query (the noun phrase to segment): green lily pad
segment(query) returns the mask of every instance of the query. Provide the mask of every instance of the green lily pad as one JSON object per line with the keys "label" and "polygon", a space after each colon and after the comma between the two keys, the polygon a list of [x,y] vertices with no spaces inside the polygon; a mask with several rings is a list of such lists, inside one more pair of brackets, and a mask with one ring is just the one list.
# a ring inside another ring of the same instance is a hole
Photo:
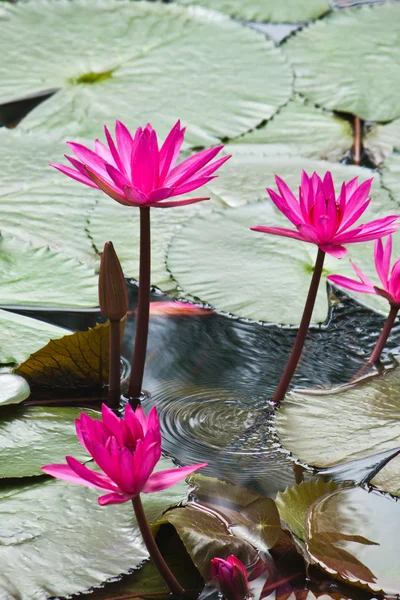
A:
{"label": "green lily pad", "polygon": [[0,406],[12,404],[18,404],[30,396],[30,388],[28,382],[22,377],[18,375],[4,373],[6,374],[0,374]]}
{"label": "green lily pad", "polygon": [[[24,130],[42,131],[52,129],[69,136],[98,137],[101,133],[101,123],[108,122],[110,126],[117,116],[131,129],[150,121],[161,137],[165,136],[179,116],[187,127],[187,144],[195,146],[215,143],[218,138],[238,135],[269,118],[289,99],[292,89],[292,73],[282,52],[262,36],[220,14],[195,7],[184,8],[160,3],[135,2],[111,0],[77,0],[72,4],[65,0],[39,0],[5,7],[7,18],[1,32],[0,51],[4,59],[0,68],[3,103],[49,88],[60,88],[56,94],[31,112],[21,125]],[[235,93],[227,94],[226,89],[232,89]]]}
{"label": "green lily pad", "polygon": [[400,588],[400,578],[398,565],[400,530],[400,507],[396,502],[375,492],[371,493],[359,488],[349,488],[336,491],[320,500],[311,507],[307,520],[307,550],[312,560],[329,573],[349,583],[367,587],[376,593],[381,591],[389,595],[396,595]]}
{"label": "green lily pad", "polygon": [[[0,519],[3,525],[0,537],[0,558],[2,566],[0,578],[0,597],[32,600],[32,589],[39,599],[57,596],[63,596],[83,591],[139,566],[148,556],[134,517],[131,503],[101,507],[97,503],[98,491],[56,480],[41,481],[35,484],[5,485],[0,489]],[[166,508],[185,499],[187,486],[182,483],[162,492],[143,495],[143,502],[149,521],[155,521]],[[159,463],[160,469],[171,468],[171,461],[163,458]]]}
{"label": "green lily pad", "polygon": [[56,339],[70,333],[70,331],[41,321],[2,310],[0,310],[0,363],[6,364],[17,363],[21,363],[29,357],[29,355],[48,343],[50,339]]}
{"label": "green lily pad", "polygon": [[293,487],[289,487],[283,492],[279,492],[277,496],[276,501],[280,516],[290,530],[299,539],[305,542],[307,538],[307,513],[312,504],[324,496],[338,489],[338,485],[332,481],[326,482],[320,479],[300,483]]}
{"label": "green lily pad", "polygon": [[[275,425],[281,444],[297,458],[309,465],[323,468],[370,456],[400,446],[400,427],[399,423],[400,405],[399,397],[400,381],[400,369],[395,369],[382,376],[370,378],[356,385],[346,386],[329,391],[301,391],[289,393],[275,415]],[[372,482],[385,491],[399,493],[400,461],[396,458],[384,467]],[[397,480],[393,489],[394,471],[397,471]]]}
{"label": "green lily pad", "polygon": [[398,42],[398,24],[400,17],[400,5],[396,3],[388,3],[381,6],[369,7],[332,12],[326,19],[316,22],[290,38],[285,45],[286,52],[296,74],[295,85],[296,90],[314,103],[329,109],[346,112],[370,121],[389,121],[400,116],[400,108],[398,100],[398,88],[400,80],[400,46]]}
{"label": "green lily pad", "polygon": [[[256,225],[268,225],[288,227],[288,222],[269,200],[213,212],[207,215],[194,217],[177,232],[170,245],[167,260],[167,267],[185,295],[208,303],[215,308],[246,318],[294,325],[300,321],[316,255],[316,246],[278,236],[266,235],[250,231],[250,227]],[[361,181],[371,177],[368,170],[306,159],[268,159],[260,147],[251,145],[245,153],[239,150],[227,164],[219,179],[210,186],[214,193],[228,205],[233,206],[266,196],[265,185],[273,185],[273,173],[278,173],[294,190],[298,185],[301,169],[323,173],[330,169],[337,184],[358,175]],[[372,195],[374,199],[362,222],[374,215],[397,213],[397,206],[391,203],[385,190],[379,187],[379,175],[374,180]],[[351,249],[350,255],[359,266],[376,277],[373,261],[373,244],[359,244]],[[325,274],[340,273],[351,277],[355,274],[347,258],[340,261],[326,256],[324,268]],[[313,316],[314,322],[325,321],[328,308],[326,283],[322,279]],[[372,297],[362,298],[364,303],[385,310],[387,303]]]}
{"label": "green lily pad", "polygon": [[23,244],[15,238],[3,237],[0,233],[0,267],[1,305],[18,305],[27,306],[44,305],[54,307],[92,307],[98,305],[97,279],[93,269],[79,262],[75,258],[70,258],[46,248],[35,249],[29,244]]}
{"label": "green lily pad", "polygon": [[[0,478],[12,478],[44,475],[40,468],[47,464],[65,462],[65,456],[70,455],[75,456],[78,460],[87,461],[89,457],[76,436],[75,425],[75,420],[83,412],[79,409],[67,408],[17,407],[3,408],[0,417],[1,447]],[[95,418],[98,413],[90,412],[91,416]]]}
{"label": "green lily pad", "polygon": [[396,201],[400,203],[400,153],[394,153],[387,159],[383,168],[382,169],[382,177],[383,185],[387,188],[391,195]]}
{"label": "green lily pad", "polygon": [[232,143],[245,144],[264,144],[263,149],[266,153],[271,151],[271,155],[302,156],[307,158],[324,159],[339,161],[353,145],[353,134],[351,124],[347,121],[329,112],[317,108],[296,97],[282,108],[267,124],[248,133],[236,139]]}
{"label": "green lily pad", "polygon": [[375,165],[380,165],[385,162],[388,157],[390,157],[395,150],[400,150],[400,118],[385,124],[377,123],[369,127],[363,139],[363,145],[365,150],[367,151]]}
{"label": "green lily pad", "polygon": [[[65,142],[43,134],[32,135],[2,128],[0,132],[0,219],[2,235],[14,237],[22,242],[22,248],[30,241],[35,248],[49,247],[54,251],[61,251],[68,257],[74,257],[93,266],[97,260],[91,241],[85,230],[88,215],[98,196],[98,192],[65,177],[49,166],[49,162],[61,161],[63,154],[68,150]],[[59,279],[53,287],[61,285]],[[91,281],[88,273],[88,283]],[[11,4],[10,9],[16,8]]]}
{"label": "green lily pad", "polygon": [[234,17],[250,21],[269,21],[279,23],[291,22],[294,23],[304,22],[322,16],[330,10],[330,3],[326,0],[307,0],[307,2],[300,2],[297,0],[285,0],[281,3],[274,0],[242,0],[240,3],[235,0],[176,0],[177,3],[186,5],[195,4],[221,11]]}

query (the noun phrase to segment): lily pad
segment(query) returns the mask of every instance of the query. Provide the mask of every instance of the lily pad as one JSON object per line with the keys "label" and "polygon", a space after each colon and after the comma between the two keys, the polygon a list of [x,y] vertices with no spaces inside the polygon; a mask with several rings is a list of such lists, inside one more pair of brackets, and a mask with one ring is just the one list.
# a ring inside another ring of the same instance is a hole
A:
{"label": "lily pad", "polygon": [[31,353],[35,352],[47,343],[51,339],[59,338],[70,333],[70,331],[41,321],[2,310],[0,310],[0,363],[6,364],[15,363],[20,363],[27,359]]}
{"label": "lily pad", "polygon": [[307,2],[300,2],[297,0],[285,0],[281,3],[274,0],[242,0],[240,3],[235,0],[177,0],[178,3],[186,5],[195,4],[221,11],[234,17],[250,21],[269,21],[279,23],[291,22],[295,23],[308,21],[322,16],[330,10],[330,5],[328,0],[307,0]]}
{"label": "lily pad", "polygon": [[1,302],[2,306],[13,305],[27,306],[44,305],[54,307],[92,307],[98,305],[97,279],[93,269],[79,262],[75,259],[54,252],[48,248],[33,248],[31,244],[24,244],[15,238],[3,237],[0,233],[0,270]]}
{"label": "lily pad", "polygon": [[329,494],[338,489],[338,485],[332,481],[326,482],[320,479],[300,483],[293,487],[289,487],[283,492],[279,492],[276,499],[276,502],[281,518],[289,529],[293,533],[301,540],[305,542],[307,538],[307,513],[312,504],[327,494]]}
{"label": "lily pad", "polygon": [[13,374],[0,374],[0,406],[14,404],[18,404],[30,396],[30,388],[28,382],[21,376]]}
{"label": "lily pad", "polygon": [[[60,160],[67,149],[65,142],[46,135],[42,132],[40,136],[23,133],[18,130],[9,130],[2,128],[0,132],[0,211],[1,233],[5,236],[12,236],[21,241],[24,248],[29,241],[36,249],[48,246],[54,251],[61,251],[68,257],[73,257],[94,266],[97,258],[90,239],[85,230],[88,215],[95,202],[98,192],[62,176],[49,166],[49,162]],[[61,285],[59,279],[53,287]],[[10,5],[10,10],[14,9],[15,5]],[[88,273],[88,283],[92,281]],[[27,8],[25,2],[23,8]]]}
{"label": "lily pad", "polygon": [[[36,484],[4,485],[0,490],[0,519],[2,523],[0,550],[0,558],[2,566],[0,578],[0,596],[18,598],[22,600],[32,600],[32,589],[38,599],[73,594],[98,585],[110,578],[138,567],[148,556],[133,515],[131,503],[101,507],[97,503],[98,491],[56,480],[42,481]],[[164,492],[143,495],[143,503],[149,520],[154,522],[167,507],[185,499],[187,485],[181,483]],[[160,469],[171,468],[171,461],[163,458],[159,464]],[[68,547],[68,561],[64,552]]]}
{"label": "lily pad", "polygon": [[[44,475],[40,468],[45,464],[65,462],[65,456],[70,455],[75,456],[78,460],[87,461],[89,457],[76,436],[75,425],[75,420],[83,412],[79,409],[67,408],[17,407],[3,408],[0,415],[0,434],[1,444],[0,478],[14,478]],[[94,419],[98,413],[90,412]]]}
{"label": "lily pad", "polygon": [[[382,376],[369,378],[357,385],[347,386],[329,391],[299,391],[288,394],[275,416],[275,426],[282,445],[296,457],[308,465],[324,468],[400,447],[400,428],[399,424],[400,404],[399,398],[400,378],[400,369],[395,369]],[[386,491],[397,493],[399,489],[400,469],[400,460],[396,458],[385,466],[372,483],[379,483],[379,487]],[[397,473],[397,480],[392,490],[395,469]]]}
{"label": "lily pad", "polygon": [[375,165],[379,165],[385,162],[388,157],[390,157],[395,150],[400,150],[400,119],[397,119],[391,122],[383,124],[378,123],[371,125],[367,130],[363,140],[364,149],[367,151]]}
{"label": "lily pad", "polygon": [[[222,210],[203,216],[196,216],[186,223],[173,239],[169,248],[167,266],[180,287],[183,295],[206,302],[215,308],[246,318],[294,325],[300,321],[316,255],[316,246],[277,236],[259,234],[250,230],[251,226],[264,224],[287,227],[287,221],[269,201],[247,204],[238,208]],[[301,169],[323,173],[330,169],[337,184],[358,175],[361,181],[371,177],[368,170],[306,159],[267,159],[260,147],[251,145],[245,153],[235,151],[233,159],[228,162],[219,180],[212,184],[213,192],[227,204],[233,206],[266,196],[265,185],[273,185],[273,173],[278,173],[294,190],[298,185]],[[372,195],[374,199],[373,207],[364,216],[363,223],[374,214],[396,214],[397,206],[391,203],[385,190],[379,188],[379,177],[375,177]],[[367,274],[376,277],[373,262],[373,244],[359,244],[351,249],[351,256],[360,268],[365,268]],[[339,261],[327,256],[324,267],[325,274],[340,273],[352,277],[354,273],[349,261],[345,259]],[[326,320],[328,307],[325,281],[322,279],[313,317],[314,323]],[[363,299],[363,303],[386,310],[386,303],[373,297]],[[203,242],[207,231],[207,244]]]}
{"label": "lily pad", "polygon": [[307,550],[313,561],[319,564],[323,569],[349,583],[365,586],[376,592],[382,591],[386,594],[395,596],[400,588],[400,578],[398,565],[400,530],[400,507],[396,502],[375,492],[370,493],[360,488],[348,488],[334,492],[313,505],[307,518]]}
{"label": "lily pad", "polygon": [[236,139],[232,143],[247,144],[264,144],[263,149],[266,153],[271,151],[271,155],[302,156],[307,158],[324,159],[339,161],[353,145],[353,134],[351,124],[347,121],[329,112],[317,108],[296,97],[285,105],[267,124],[252,131]]}
{"label": "lily pad", "polygon": [[110,330],[109,321],[83,332],[79,331],[56,340],[52,340],[44,347],[33,354],[23,363],[16,368],[14,372],[26,378],[31,385],[58,388],[64,391],[84,387],[91,388],[95,387],[100,388],[108,382],[109,356],[109,340]]}
{"label": "lily pad", "polygon": [[398,100],[398,87],[400,80],[400,47],[398,41],[398,24],[400,17],[400,5],[396,3],[387,3],[381,6],[369,7],[332,12],[326,19],[318,21],[290,38],[285,45],[286,52],[295,72],[295,89],[309,100],[323,107],[356,115],[365,120],[378,121],[389,121],[400,116],[400,108]]}
{"label": "lily pad", "polygon": [[[77,0],[72,4],[66,0],[40,0],[4,7],[8,18],[4,21],[1,33],[0,51],[4,59],[0,68],[2,87],[1,102],[8,102],[45,89],[60,88],[57,93],[30,113],[20,126],[26,130],[42,131],[51,129],[70,136],[99,137],[102,123],[121,119],[130,129],[150,121],[161,137],[165,136],[178,117],[187,125],[187,144],[196,146],[215,143],[218,138],[238,135],[269,118],[289,99],[292,89],[292,73],[282,52],[260,35],[220,14],[195,7],[184,8],[160,3],[135,2],[111,0]],[[191,92],[182,94],[182,85]],[[226,89],[233,89],[234,93],[226,95]],[[54,40],[54,30],[59,33]]]}
{"label": "lily pad", "polygon": [[382,169],[382,178],[383,184],[389,191],[392,196],[396,202],[400,203],[400,153],[394,153],[388,159]]}

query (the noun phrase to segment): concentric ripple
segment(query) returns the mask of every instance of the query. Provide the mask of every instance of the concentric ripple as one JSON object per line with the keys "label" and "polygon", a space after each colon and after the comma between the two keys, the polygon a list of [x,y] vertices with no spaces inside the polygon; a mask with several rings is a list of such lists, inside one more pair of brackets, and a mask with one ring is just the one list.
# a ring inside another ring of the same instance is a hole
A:
{"label": "concentric ripple", "polygon": [[153,389],[147,408],[151,405],[157,406],[163,432],[164,450],[170,453],[185,465],[202,461],[209,462],[209,467],[204,471],[209,475],[221,477],[228,481],[252,488],[267,495],[273,495],[279,490],[294,483],[293,464],[277,448],[271,437],[269,424],[270,414],[269,404],[256,402],[252,403],[239,395],[230,394],[219,389],[207,389],[195,386],[183,386],[178,382],[164,382],[158,389]]}

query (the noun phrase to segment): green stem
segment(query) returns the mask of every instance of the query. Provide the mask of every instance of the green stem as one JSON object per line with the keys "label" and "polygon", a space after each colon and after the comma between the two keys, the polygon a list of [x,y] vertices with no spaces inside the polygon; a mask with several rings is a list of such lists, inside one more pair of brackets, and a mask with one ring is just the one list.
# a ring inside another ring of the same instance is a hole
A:
{"label": "green stem", "polygon": [[367,363],[374,363],[380,360],[381,355],[391,331],[398,313],[400,307],[391,305],[390,311],[384,326],[382,330],[378,340],[372,353]]}
{"label": "green stem", "polygon": [[146,354],[148,333],[149,317],[150,293],[151,254],[150,237],[150,207],[140,207],[140,257],[139,280],[139,292],[137,313],[136,320],[136,326],[135,343],[129,389],[129,400],[132,405],[136,406],[140,401]]}
{"label": "green stem", "polygon": [[308,331],[312,315],[321,276],[325,256],[325,252],[318,248],[318,254],[314,268],[309,290],[297,336],[287,363],[277,388],[272,399],[273,402],[277,404],[283,400],[295,372],[304,344]]}
{"label": "green stem", "polygon": [[185,590],[183,588],[175,578],[165,561],[156,543],[145,515],[142,503],[139,495],[132,500],[132,502],[135,514],[145,545],[156,568],[165,582],[172,594],[178,597],[183,595]]}

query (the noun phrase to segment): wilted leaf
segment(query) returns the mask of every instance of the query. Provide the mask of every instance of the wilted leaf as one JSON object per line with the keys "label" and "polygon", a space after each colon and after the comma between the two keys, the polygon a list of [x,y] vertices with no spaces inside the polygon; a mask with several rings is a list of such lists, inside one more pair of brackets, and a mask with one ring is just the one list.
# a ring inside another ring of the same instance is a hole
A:
{"label": "wilted leaf", "polygon": [[56,388],[60,388],[64,391],[82,387],[89,388],[100,388],[108,382],[109,354],[109,322],[97,326],[84,332],[78,331],[57,340],[52,340],[43,348],[31,355],[29,359],[16,368],[14,372],[26,378],[31,385],[36,387],[41,386]]}

